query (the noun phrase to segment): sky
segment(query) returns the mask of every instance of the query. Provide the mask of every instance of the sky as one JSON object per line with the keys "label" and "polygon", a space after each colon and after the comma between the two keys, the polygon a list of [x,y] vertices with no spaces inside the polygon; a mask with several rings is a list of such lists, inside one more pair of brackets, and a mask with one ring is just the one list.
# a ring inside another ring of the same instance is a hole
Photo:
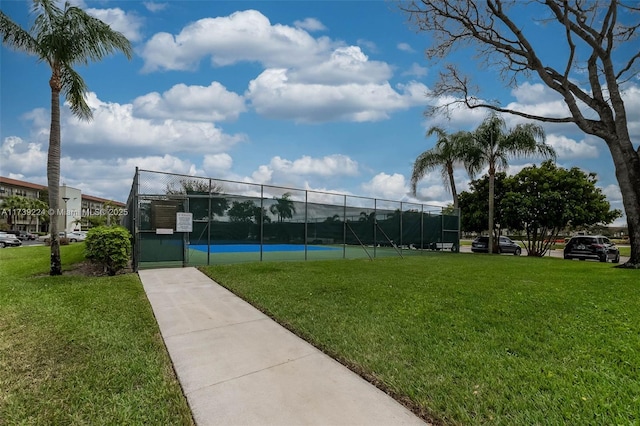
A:
{"label": "sky", "polygon": [[[425,137],[428,129],[437,124],[449,132],[475,129],[487,115],[487,110],[456,110],[449,116],[425,117],[427,105],[442,101],[427,96],[447,62],[454,62],[476,77],[484,97],[541,114],[556,114],[567,109],[558,96],[534,78],[506,88],[495,69],[487,68],[463,50],[440,61],[429,61],[423,53],[430,43],[430,35],[416,30],[394,2],[380,1],[72,1],[125,35],[131,41],[135,55],[129,62],[121,53],[76,69],[88,85],[87,101],[95,115],[90,123],[76,119],[65,104],[62,108],[61,182],[95,196],[126,202],[136,168],[255,183],[446,206],[453,201],[437,169],[419,182],[416,197],[410,193],[410,176],[416,156],[435,145],[435,136]],[[0,86],[0,175],[46,185],[46,164],[50,118],[49,68],[34,57],[2,47]],[[547,143],[556,148],[558,165],[597,173],[598,182],[613,208],[623,209],[610,154],[604,142],[581,132],[574,124],[544,124]],[[519,17],[524,29],[530,31],[542,52],[561,62],[563,53],[555,48],[553,33],[525,12]],[[635,146],[640,138],[640,80],[637,75],[624,84],[629,125]],[[26,29],[33,23],[28,0],[2,1],[2,11]],[[541,159],[511,159],[508,173],[515,173]],[[458,192],[468,189],[469,177],[461,167],[455,173]],[[509,128],[523,121],[517,117],[504,116]],[[585,80],[578,70],[573,78]]]}

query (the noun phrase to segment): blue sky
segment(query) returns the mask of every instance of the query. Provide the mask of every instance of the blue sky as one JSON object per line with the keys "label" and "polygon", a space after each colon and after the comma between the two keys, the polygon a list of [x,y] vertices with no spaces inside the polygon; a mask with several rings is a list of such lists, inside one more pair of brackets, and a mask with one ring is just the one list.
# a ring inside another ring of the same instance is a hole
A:
{"label": "blue sky", "polygon": [[[426,129],[439,124],[451,132],[475,129],[487,112],[458,110],[449,118],[426,118],[423,113],[430,101],[426,96],[444,63],[427,62],[424,53],[430,38],[411,27],[392,1],[179,1],[157,2],[125,1],[75,2],[131,39],[136,54],[130,62],[120,55],[78,69],[89,87],[88,101],[95,114],[91,123],[77,121],[63,106],[61,182],[93,195],[125,201],[136,166],[153,170],[399,200],[416,201],[442,206],[452,203],[437,170],[419,183],[417,198],[409,194],[409,179],[414,158],[435,144],[435,137],[425,138]],[[49,68],[30,56],[1,47],[0,139],[1,175],[46,184],[46,156],[49,122]],[[558,164],[564,167],[576,166],[598,174],[599,183],[614,208],[622,208],[612,163],[604,142],[584,134],[572,125],[545,125],[547,140],[558,152]],[[484,97],[499,100],[505,105],[517,103],[530,111],[554,113],[564,108],[557,96],[534,80],[521,82],[517,88],[505,88],[494,70],[481,68],[463,51],[446,59],[459,62],[479,79]],[[640,83],[636,77],[626,85],[627,108],[633,141],[640,136]],[[562,61],[562,51],[555,48],[553,34],[522,13],[522,24],[536,33],[535,43]],[[24,27],[31,26],[28,1],[3,1],[1,10]],[[461,168],[455,173],[459,191],[467,188],[469,178]],[[538,159],[511,160],[512,174]],[[509,127],[522,121],[505,115]]]}

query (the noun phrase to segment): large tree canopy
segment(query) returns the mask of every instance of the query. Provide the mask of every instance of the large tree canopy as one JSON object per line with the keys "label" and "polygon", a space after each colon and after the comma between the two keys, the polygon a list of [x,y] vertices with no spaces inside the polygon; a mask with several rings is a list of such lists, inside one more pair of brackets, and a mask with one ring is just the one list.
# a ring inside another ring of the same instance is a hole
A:
{"label": "large tree canopy", "polygon": [[[425,52],[430,59],[447,58],[450,53],[461,48],[476,48],[476,60],[489,69],[494,69],[507,86],[515,86],[524,81],[539,81],[557,93],[567,107],[566,112],[554,111],[547,115],[534,111],[525,111],[485,100],[479,86],[455,64],[446,64],[430,95],[451,101],[439,104],[427,112],[435,113],[461,104],[469,108],[485,108],[545,122],[558,123],[573,123],[584,132],[602,139],[608,147],[616,169],[616,177],[621,190],[631,243],[631,255],[627,267],[640,267],[640,149],[632,143],[623,96],[626,85],[637,75],[640,56],[638,38],[640,5],[634,1],[541,0],[528,2],[513,0],[416,0],[399,4],[419,30],[429,32],[431,44]],[[545,26],[544,31],[558,33],[552,46],[536,46],[533,36],[541,30],[539,24]]]}
{"label": "large tree canopy", "polygon": [[500,201],[500,208],[502,215],[502,225],[512,230],[525,231],[528,254],[532,256],[544,256],[563,229],[580,230],[601,224],[609,224],[621,215],[620,210],[611,210],[610,205],[601,189],[596,187],[597,179],[594,173],[588,174],[575,167],[569,170],[556,166],[552,161],[546,161],[542,165],[527,167],[514,176],[507,179],[506,184],[507,192]]}
{"label": "large tree canopy", "polygon": [[[484,167],[488,167],[489,184],[488,203],[488,224],[487,229],[494,230],[494,212],[495,208],[494,177],[498,170],[507,170],[509,159],[518,157],[535,156],[541,156],[555,159],[555,150],[544,142],[545,136],[544,130],[539,126],[531,123],[525,124],[518,124],[514,129],[507,129],[504,119],[492,112],[474,132],[464,148],[464,162],[470,177],[475,177]],[[494,250],[494,232],[489,232],[489,253],[497,252],[497,246]]]}
{"label": "large tree canopy", "polygon": [[[486,175],[481,178],[470,182],[468,191],[464,191],[459,194],[459,200],[461,219],[461,231],[468,232],[483,233],[488,230],[489,182],[489,176]],[[495,204],[494,219],[495,233],[500,233],[503,215],[501,208],[501,202],[508,189],[504,186],[507,178],[505,172],[499,172],[495,174],[494,183],[494,200]]]}

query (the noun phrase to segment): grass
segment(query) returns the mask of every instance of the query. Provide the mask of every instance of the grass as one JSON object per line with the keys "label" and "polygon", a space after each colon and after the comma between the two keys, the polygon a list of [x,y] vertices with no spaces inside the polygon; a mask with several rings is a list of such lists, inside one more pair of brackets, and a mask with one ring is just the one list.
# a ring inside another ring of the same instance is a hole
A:
{"label": "grass", "polygon": [[[190,411],[174,373],[152,312],[137,275],[127,274],[110,277],[87,277],[68,274],[56,277],[48,276],[49,247],[24,247],[0,250],[0,424],[156,424],[193,425]],[[65,270],[83,259],[84,243],[61,247]]]}
{"label": "grass", "polygon": [[617,269],[599,262],[569,262],[560,259],[438,253],[420,257],[336,261],[261,263],[204,267],[205,272],[306,339],[375,382],[429,420],[444,424],[639,424],[640,418],[640,281],[637,271]]}

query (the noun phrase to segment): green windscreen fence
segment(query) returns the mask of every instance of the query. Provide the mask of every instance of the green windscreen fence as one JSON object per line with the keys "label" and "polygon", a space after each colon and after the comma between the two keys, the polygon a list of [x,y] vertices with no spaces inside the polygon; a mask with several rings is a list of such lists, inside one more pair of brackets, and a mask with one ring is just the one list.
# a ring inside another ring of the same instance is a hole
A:
{"label": "green windscreen fence", "polygon": [[457,210],[410,202],[385,200],[200,177],[172,174],[146,170],[136,170],[127,206],[129,213],[124,222],[133,236],[134,268],[219,264],[251,261],[339,259],[414,255],[434,250],[458,251],[460,218]]}

